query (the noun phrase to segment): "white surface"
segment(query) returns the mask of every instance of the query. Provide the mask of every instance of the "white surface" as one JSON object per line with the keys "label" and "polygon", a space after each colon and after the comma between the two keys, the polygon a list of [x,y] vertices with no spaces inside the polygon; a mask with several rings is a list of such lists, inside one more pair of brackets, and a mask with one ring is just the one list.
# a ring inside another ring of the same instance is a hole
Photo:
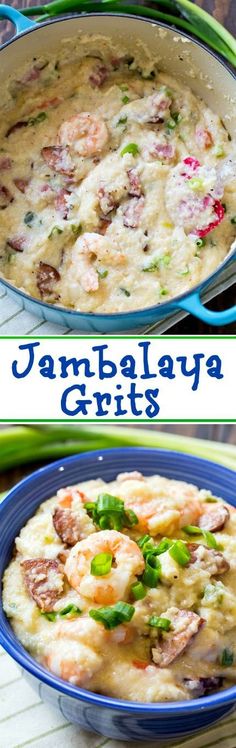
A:
{"label": "white surface", "polygon": [[[34,748],[81,748],[128,748],[148,748],[148,743],[127,743],[108,739],[87,732],[65,721],[64,717],[47,705],[43,704],[38,695],[28,684],[22,676],[19,668],[9,656],[0,647],[0,748],[21,748],[28,746]],[[197,736],[175,744],[175,748],[236,748],[236,712],[215,727]],[[150,747],[160,748],[160,743],[151,742]],[[164,748],[172,748],[171,744],[166,744]]]}

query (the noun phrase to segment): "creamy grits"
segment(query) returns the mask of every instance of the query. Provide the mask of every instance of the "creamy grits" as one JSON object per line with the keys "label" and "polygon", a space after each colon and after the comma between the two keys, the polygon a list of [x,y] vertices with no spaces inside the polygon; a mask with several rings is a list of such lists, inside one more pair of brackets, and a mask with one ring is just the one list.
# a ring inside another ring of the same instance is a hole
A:
{"label": "creamy grits", "polygon": [[57,676],[73,684],[102,694],[132,701],[153,702],[198,698],[236,683],[236,602],[235,581],[236,559],[236,510],[208,491],[184,482],[172,480],[156,475],[147,478],[137,471],[121,474],[110,484],[99,479],[60,489],[54,497],[44,502],[22,529],[15,542],[15,553],[3,577],[3,601],[4,609],[18,638],[36,660]]}
{"label": "creamy grits", "polygon": [[176,80],[159,71],[157,63],[120,52],[116,54],[102,36],[92,41],[80,39],[80,52],[37,58],[5,86],[1,111],[0,136],[0,274],[28,294],[49,303],[84,312],[123,312],[159,304],[187,291],[212,273],[227,255],[235,237],[236,218],[235,146],[219,117],[188,89]]}

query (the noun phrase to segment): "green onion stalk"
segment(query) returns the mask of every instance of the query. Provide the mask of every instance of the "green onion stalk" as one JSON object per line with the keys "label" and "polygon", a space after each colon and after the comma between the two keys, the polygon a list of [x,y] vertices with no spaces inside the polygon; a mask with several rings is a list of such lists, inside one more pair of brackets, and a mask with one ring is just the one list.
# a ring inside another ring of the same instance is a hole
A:
{"label": "green onion stalk", "polygon": [[236,446],[213,441],[194,438],[168,433],[151,428],[142,428],[121,426],[117,425],[113,426],[104,425],[95,426],[71,424],[67,425],[21,425],[17,425],[0,430],[0,472],[33,462],[48,461],[66,456],[94,450],[98,450],[115,447],[128,447],[137,446],[151,448],[158,448],[178,451],[204,458],[223,465],[236,471]]}
{"label": "green onion stalk", "polygon": [[[88,13],[92,12],[101,13],[126,13],[151,18],[183,30],[191,35],[195,36],[224,57],[231,65],[236,66],[236,41],[229,31],[222,26],[216,19],[190,0],[152,0],[152,7],[144,6],[139,4],[135,5],[131,5],[127,2],[123,3],[118,0],[101,0],[99,2],[88,0],[53,0],[52,2],[41,6],[33,6],[25,8],[21,11],[26,16],[36,16],[38,22],[50,19],[58,15],[70,13]],[[156,8],[153,7],[154,3]]]}

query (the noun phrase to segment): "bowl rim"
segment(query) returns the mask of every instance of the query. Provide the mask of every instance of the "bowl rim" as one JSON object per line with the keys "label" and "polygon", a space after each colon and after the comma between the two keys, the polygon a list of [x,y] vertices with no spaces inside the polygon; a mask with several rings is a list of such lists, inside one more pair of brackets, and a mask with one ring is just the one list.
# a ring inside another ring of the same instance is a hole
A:
{"label": "bowl rim", "polygon": [[[85,319],[106,321],[113,320],[123,320],[127,318],[131,321],[136,319],[140,319],[140,314],[146,316],[151,313],[156,312],[160,310],[167,313],[172,309],[181,307],[180,303],[193,293],[200,292],[206,288],[221,272],[227,264],[231,262],[234,258],[236,250],[231,248],[225,257],[212,273],[195,286],[195,285],[185,292],[166,301],[150,306],[122,312],[103,313],[98,311],[94,312],[89,312],[69,309],[69,308],[55,304],[50,304],[40,299],[35,298],[21,289],[8,282],[4,277],[0,277],[0,283],[5,286],[12,292],[26,300],[27,302],[48,310],[55,311],[56,314],[69,315],[73,325],[73,319]],[[197,47],[201,48],[212,57],[236,80],[236,74],[227,62],[216,51],[209,48],[206,44],[187,33],[167,23],[153,19],[149,19],[142,16],[129,14],[110,12],[112,13],[103,13],[95,12],[79,14],[73,13],[62,17],[49,19],[41,23],[37,23],[4,43],[0,48],[0,52],[11,44],[32,32],[53,24],[64,22],[77,18],[80,20],[97,17],[116,17],[140,21],[145,23],[163,28],[189,40]]]}
{"label": "bowl rim", "polygon": [[[101,695],[73,685],[57,677],[45,669],[25,650],[11,628],[9,635],[5,635],[1,632],[0,643],[8,654],[30,674],[60,693],[92,705],[124,712],[154,715],[158,714],[163,716],[172,714],[178,716],[186,714],[214,710],[222,706],[233,703],[236,699],[236,685],[218,692],[212,695],[188,701],[168,702],[164,703],[160,702],[134,702]],[[119,447],[107,449],[89,451],[60,459],[40,468],[24,478],[11,489],[0,505],[0,516],[17,496],[18,491],[43,475],[48,474],[66,465],[84,461],[88,461],[101,458],[104,454],[122,456],[124,451],[138,455],[152,452],[154,457],[158,454],[162,457],[170,457],[192,461],[196,464],[196,468],[201,465],[206,466],[210,472],[216,468],[224,476],[235,479],[235,471],[219,464],[187,453],[164,449],[143,447]],[[7,624],[11,626],[2,608],[0,612],[0,617],[6,618]]]}

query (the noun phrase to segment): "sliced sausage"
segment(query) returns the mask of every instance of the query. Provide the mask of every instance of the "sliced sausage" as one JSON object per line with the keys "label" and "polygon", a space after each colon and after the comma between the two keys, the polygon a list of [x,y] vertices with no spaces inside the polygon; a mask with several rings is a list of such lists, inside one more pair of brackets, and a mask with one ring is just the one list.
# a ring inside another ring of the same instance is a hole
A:
{"label": "sliced sausage", "polygon": [[144,198],[142,197],[140,198],[132,198],[127,206],[124,211],[123,216],[123,223],[125,227],[133,228],[137,228],[139,226],[140,220],[144,205]]}
{"label": "sliced sausage", "polygon": [[219,531],[223,529],[226,523],[230,516],[230,512],[226,506],[222,504],[218,504],[214,507],[206,510],[201,516],[198,524],[200,528],[213,532]]}
{"label": "sliced sausage", "polygon": [[60,564],[57,560],[50,560],[42,558],[36,558],[23,561],[21,564],[25,584],[30,595],[35,601],[40,609],[45,612],[50,612],[53,608],[57,600],[59,599],[63,592],[63,575]]}
{"label": "sliced sausage", "polygon": [[72,510],[65,508],[56,507],[52,518],[54,527],[57,533],[63,542],[64,543],[71,546],[75,545],[81,538],[81,528],[79,520],[76,514]]}
{"label": "sliced sausage", "polygon": [[11,169],[13,163],[11,158],[7,156],[4,156],[0,158],[0,171],[3,171]]}
{"label": "sliced sausage", "polygon": [[204,621],[199,615],[191,611],[185,610],[180,610],[172,617],[172,630],[163,639],[157,642],[157,646],[152,649],[152,657],[155,664],[162,668],[168,667],[185,649],[190,643],[193,637],[196,635]]}
{"label": "sliced sausage", "polygon": [[9,204],[13,201],[14,198],[9,189],[5,186],[4,185],[0,184],[0,209],[2,210],[7,208]]}
{"label": "sliced sausage", "polygon": [[208,677],[201,677],[194,679],[188,678],[184,678],[183,682],[185,686],[188,690],[192,698],[200,698],[209,695],[213,692],[218,690],[222,687],[223,683],[223,676],[210,676]]}
{"label": "sliced sausage", "polygon": [[108,77],[108,70],[106,66],[104,65],[97,65],[93,70],[89,77],[89,81],[92,86],[96,88],[97,87],[101,87],[107,79]]}
{"label": "sliced sausage", "polygon": [[56,210],[60,213],[62,218],[66,220],[67,219],[70,208],[68,202],[68,198],[71,194],[67,189],[63,188],[57,193],[55,200],[55,204]]}
{"label": "sliced sausage", "polygon": [[21,252],[25,249],[26,245],[26,237],[22,235],[20,235],[18,236],[12,237],[7,239],[7,243],[10,247],[16,251]]}
{"label": "sliced sausage", "polygon": [[36,283],[42,297],[45,294],[51,293],[53,290],[54,284],[60,280],[60,274],[56,268],[44,262],[40,261],[37,271],[36,276]]}
{"label": "sliced sausage", "polygon": [[192,543],[187,546],[190,552],[191,556],[189,564],[195,564],[195,563],[205,570],[206,570],[213,576],[220,575],[225,573],[229,570],[230,566],[228,562],[220,551],[207,547],[201,544]]}
{"label": "sliced sausage", "polygon": [[17,131],[17,130],[28,126],[28,122],[24,120],[25,121],[19,121],[17,122],[8,129],[5,136],[7,138],[12,134]]}
{"label": "sliced sausage", "polygon": [[139,198],[142,194],[142,186],[140,181],[139,176],[134,168],[128,170],[127,175],[128,173],[129,185],[128,192],[130,196]]}
{"label": "sliced sausage", "polygon": [[150,155],[161,160],[170,161],[175,157],[175,148],[172,144],[164,143],[153,143],[149,150]]}
{"label": "sliced sausage", "polygon": [[27,187],[30,181],[22,178],[15,178],[14,181],[14,183],[17,188],[20,192],[25,193]]}
{"label": "sliced sausage", "polygon": [[69,150],[68,146],[47,146],[41,149],[41,154],[44,160],[50,168],[54,171],[68,176],[72,176],[74,171],[74,165],[70,156]]}

